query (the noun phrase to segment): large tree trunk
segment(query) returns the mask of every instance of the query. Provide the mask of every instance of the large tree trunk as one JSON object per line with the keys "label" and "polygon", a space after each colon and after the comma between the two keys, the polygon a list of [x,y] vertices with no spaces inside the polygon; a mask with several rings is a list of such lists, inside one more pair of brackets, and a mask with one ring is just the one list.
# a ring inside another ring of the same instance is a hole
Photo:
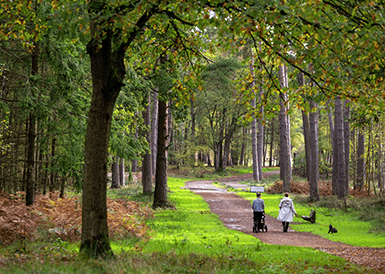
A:
{"label": "large tree trunk", "polygon": [[155,190],[154,197],[153,208],[165,208],[169,206],[167,198],[167,157],[166,157],[167,119],[166,115],[167,109],[167,103],[164,101],[159,101],[158,118],[158,133],[157,156],[156,164],[155,185]]}
{"label": "large tree trunk", "polygon": [[[91,103],[88,117],[87,130],[85,138],[85,157],[84,172],[82,218],[82,232],[80,252],[91,257],[109,257],[113,256],[109,241],[107,218],[107,205],[106,200],[108,163],[107,162],[110,132],[112,116],[116,100],[122,87],[125,74],[125,67],[124,63],[125,51],[121,49],[112,49],[112,42],[113,36],[111,30],[106,30],[106,34],[101,45],[91,39],[87,46],[87,50],[91,61],[92,87],[93,89]],[[93,20],[90,25],[91,27],[91,33],[93,36],[100,26]]]}
{"label": "large tree trunk", "polygon": [[356,185],[359,190],[363,188],[365,180],[365,134],[364,130],[360,127],[358,135],[357,154],[357,181]]}
{"label": "large tree trunk", "polygon": [[[310,146],[309,144],[310,149],[311,161],[311,167],[309,175],[310,195],[310,199],[314,201],[315,200],[319,200],[319,188],[318,184],[319,174],[319,160],[318,137],[318,110],[309,114],[309,130],[310,128],[309,134]],[[311,100],[310,105],[311,109],[315,108],[318,106]]]}
{"label": "large tree trunk", "polygon": [[[280,177],[283,182],[283,192],[291,192],[291,178],[290,141],[290,133],[288,124],[289,120],[286,111],[287,109],[285,103],[287,99],[284,93],[280,92],[280,106],[279,119],[280,125],[279,129],[280,141]],[[281,89],[282,88],[288,87],[288,82],[285,65],[281,65],[279,68],[279,77]]]}
{"label": "large tree trunk", "polygon": [[345,187],[346,181],[345,156],[344,132],[343,113],[343,108],[341,98],[338,96],[335,101],[335,142],[336,153],[334,155],[334,160],[337,161],[337,173],[333,173],[333,176],[337,176],[336,180],[337,194],[337,199],[342,199],[346,197],[346,185]]}
{"label": "large tree trunk", "polygon": [[[142,178],[143,194],[144,194],[148,195],[152,193],[152,174],[151,155],[149,150],[144,156],[143,155],[142,166]],[[143,112],[143,117],[144,123],[149,129],[150,127],[150,99],[149,97],[149,101],[144,111]],[[147,141],[149,145],[149,149],[152,147],[151,144],[151,132],[148,130],[144,133]]]}

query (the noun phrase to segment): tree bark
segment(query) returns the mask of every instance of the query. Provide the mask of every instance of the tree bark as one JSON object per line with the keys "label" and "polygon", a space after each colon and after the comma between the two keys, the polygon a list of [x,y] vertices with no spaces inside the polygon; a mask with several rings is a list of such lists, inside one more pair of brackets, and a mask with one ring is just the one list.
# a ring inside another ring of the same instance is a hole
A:
{"label": "tree bark", "polygon": [[[263,117],[264,113],[264,108],[262,105],[260,108],[261,117],[258,120],[258,127],[257,144],[258,164],[258,170],[259,180],[262,180],[262,168],[264,164],[264,155],[263,151],[264,145],[264,126],[262,122]],[[261,100],[263,92],[262,85],[262,83],[260,87],[259,97],[259,101]]]}
{"label": "tree bark", "polygon": [[[143,194],[149,195],[153,192],[152,185],[152,173],[151,156],[150,151],[149,151],[144,154],[142,162],[142,178]],[[149,97],[149,101],[144,111],[143,112],[144,125],[148,127],[146,128],[150,128],[150,99]],[[149,150],[152,146],[151,145],[151,133],[148,129],[144,133],[147,141],[149,145]]]}
{"label": "tree bark", "polygon": [[120,158],[119,167],[119,185],[121,186],[125,186],[125,172],[124,159],[122,158]]}
{"label": "tree bark", "polygon": [[273,154],[274,138],[275,121],[275,120],[274,116],[271,120],[271,132],[270,136],[271,136],[270,142],[270,146],[269,161],[269,166],[272,167],[273,159]]}
{"label": "tree bark", "polygon": [[245,165],[244,156],[245,152],[246,140],[246,127],[243,127],[242,130],[242,142],[240,155],[239,164],[241,165]]}
{"label": "tree bark", "polygon": [[341,98],[338,96],[335,101],[335,139],[336,151],[334,159],[337,163],[337,174],[333,173],[333,176],[337,176],[336,180],[337,192],[337,198],[342,199],[346,197],[346,179],[345,156],[344,132],[343,113],[343,108]]}
{"label": "tree bark", "polygon": [[159,105],[158,98],[158,93],[154,92],[152,99],[152,109],[151,130],[151,142],[152,168],[152,174],[153,176],[156,172],[156,168],[157,150],[158,128],[158,107],[159,109],[158,103]]}
{"label": "tree bark", "polygon": [[[311,167],[309,175],[310,195],[310,200],[319,200],[319,188],[318,184],[319,174],[319,160],[318,137],[318,112],[316,108],[316,111],[309,114],[309,136],[310,144],[309,144],[311,159]],[[314,101],[310,101],[310,108],[312,109],[317,107]]]}
{"label": "tree bark", "polygon": [[360,127],[358,135],[357,154],[357,187],[360,191],[363,188],[365,180],[365,134],[364,130]]}
{"label": "tree bark", "polygon": [[[260,181],[258,159],[257,135],[257,123],[256,118],[254,112],[252,115],[252,126],[251,124],[252,132],[252,147],[253,169],[253,179],[258,182]],[[254,64],[254,60],[252,52],[251,51],[250,64],[250,73],[252,76],[252,81],[251,86],[253,97],[251,103],[252,110],[255,111],[256,105],[256,98],[255,85]]]}
{"label": "tree bark", "polygon": [[[310,152],[309,132],[309,119],[308,114],[307,114],[302,110],[302,111],[303,130],[305,149],[306,169],[306,177],[310,182],[310,174],[311,160],[312,160]],[[301,87],[305,85],[305,80],[304,75],[301,71],[297,76],[298,84]]]}
{"label": "tree bark", "polygon": [[336,149],[335,126],[333,121],[333,117],[332,108],[328,105],[329,110],[328,115],[329,124],[331,140],[332,148],[332,193],[333,195],[337,195],[337,188],[338,190],[337,181],[337,177],[338,169],[336,157],[336,153],[337,147]]}
{"label": "tree bark", "polygon": [[233,138],[234,133],[237,128],[237,119],[235,118],[234,117],[230,126],[229,126],[224,138],[223,156],[222,161],[222,168],[225,172],[230,153],[230,148],[231,142]]}
{"label": "tree bark", "polygon": [[112,178],[111,188],[119,188],[119,168],[118,157],[116,156],[114,156],[113,159],[111,171],[111,180]]}
{"label": "tree bark", "polygon": [[56,144],[56,138],[54,137],[52,138],[51,151],[51,169],[50,182],[49,191],[52,192],[55,190],[56,182],[56,172],[53,171],[54,164],[54,160],[53,160],[55,156]]}
{"label": "tree bark", "polygon": [[164,101],[159,101],[158,118],[158,133],[157,156],[156,164],[155,185],[155,190],[154,197],[153,208],[165,208],[169,206],[167,198],[167,162],[166,153],[167,123],[167,119],[166,115],[167,107],[167,103]]}
{"label": "tree bark", "polygon": [[[144,13],[138,22],[136,31],[131,32],[127,44],[121,44],[119,40],[113,41],[116,37],[110,27],[104,27],[105,21],[96,15],[108,11],[94,1],[88,3],[90,16],[90,27],[91,39],[87,45],[87,51],[90,57],[91,64],[92,86],[92,95],[90,108],[88,117],[85,141],[84,178],[82,204],[82,235],[81,239],[80,252],[89,257],[112,257],[113,253],[110,246],[108,233],[106,193],[107,189],[107,175],[108,169],[107,160],[112,116],[116,100],[123,85],[123,81],[125,76],[125,66],[124,61],[126,49],[135,38],[139,31],[152,16],[149,12]],[[101,29],[103,30],[103,39],[99,42],[95,37],[102,34]]]}
{"label": "tree bark", "polygon": [[[29,206],[33,204],[35,199],[35,192],[36,184],[34,176],[35,156],[35,151],[36,129],[36,123],[35,110],[31,108],[29,115],[28,121],[28,125],[27,142],[28,142],[27,149],[27,157],[26,180],[26,206]],[[31,67],[32,69],[31,73],[33,77],[38,75],[38,60],[39,52],[38,45],[35,44],[32,54],[32,63]],[[33,93],[34,87],[31,88]],[[35,83],[32,81],[32,85]]]}
{"label": "tree bark", "polygon": [[[290,146],[290,133],[288,124],[289,120],[286,111],[287,109],[285,103],[287,99],[286,95],[280,91],[280,109],[279,116],[280,126],[279,130],[280,140],[280,177],[283,182],[283,192],[291,192],[291,175]],[[281,65],[279,68],[279,79],[281,88],[288,87],[288,82],[285,65]]]}
{"label": "tree bark", "polygon": [[348,104],[348,100],[344,100],[344,111],[343,115],[344,119],[344,135],[345,155],[345,174],[346,178],[345,187],[345,192],[347,196],[349,193],[349,177],[350,157],[350,108]]}

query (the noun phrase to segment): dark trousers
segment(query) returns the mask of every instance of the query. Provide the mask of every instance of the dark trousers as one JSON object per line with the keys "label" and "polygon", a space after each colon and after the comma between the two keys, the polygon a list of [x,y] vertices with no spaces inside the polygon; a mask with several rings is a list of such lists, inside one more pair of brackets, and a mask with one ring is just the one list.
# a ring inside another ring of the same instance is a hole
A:
{"label": "dark trousers", "polygon": [[264,212],[258,212],[254,211],[253,214],[254,225],[255,224],[257,224],[258,227],[261,222],[262,217],[263,213]]}
{"label": "dark trousers", "polygon": [[283,232],[287,232],[288,231],[289,223],[290,222],[282,222],[283,228]]}

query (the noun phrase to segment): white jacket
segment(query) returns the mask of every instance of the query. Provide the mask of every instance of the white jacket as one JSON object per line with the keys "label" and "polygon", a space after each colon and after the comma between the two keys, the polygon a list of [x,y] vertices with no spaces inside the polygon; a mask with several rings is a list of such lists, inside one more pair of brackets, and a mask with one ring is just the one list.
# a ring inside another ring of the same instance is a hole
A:
{"label": "white jacket", "polygon": [[281,199],[279,206],[280,207],[279,214],[277,219],[282,222],[292,222],[293,220],[293,218],[296,213],[292,199],[288,197],[285,197]]}

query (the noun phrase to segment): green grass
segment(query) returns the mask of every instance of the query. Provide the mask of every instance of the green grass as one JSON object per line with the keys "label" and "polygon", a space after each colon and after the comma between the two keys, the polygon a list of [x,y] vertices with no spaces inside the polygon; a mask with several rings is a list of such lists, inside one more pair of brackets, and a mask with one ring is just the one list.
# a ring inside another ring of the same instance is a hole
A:
{"label": "green grass", "polygon": [[[303,231],[312,233],[334,241],[341,242],[355,246],[378,247],[385,247],[385,233],[371,233],[372,225],[370,222],[361,220],[357,212],[337,210],[333,209],[316,207],[301,203],[295,203],[295,208],[299,216],[294,218],[291,228],[297,231]],[[266,194],[262,194],[262,198],[265,202],[265,210],[266,214],[276,217],[278,216],[278,207],[280,200],[283,196],[278,194]],[[305,221],[301,218],[302,215],[307,216],[309,215],[312,208],[316,211],[316,222],[315,224]],[[255,193],[241,192],[237,194],[252,202],[255,198]],[[338,233],[334,234],[327,234],[329,224],[331,224],[338,229]],[[295,195],[291,195],[295,202],[296,198]]]}
{"label": "green grass", "polygon": [[[375,273],[375,272],[347,262],[341,258],[308,248],[264,244],[254,237],[237,231],[225,228],[216,215],[211,213],[207,204],[202,197],[182,188],[188,179],[169,178],[168,184],[170,189],[169,198],[176,208],[172,210],[156,210],[153,218],[146,221],[153,229],[150,240],[146,241],[134,237],[122,239],[111,242],[111,246],[116,256],[115,260],[106,261],[102,260],[85,260],[76,256],[80,243],[69,244],[52,239],[46,242],[16,244],[7,248],[0,248],[0,257],[1,273]],[[120,190],[109,190],[109,197],[114,197],[126,199],[138,199],[146,204],[150,198],[140,194],[140,183]],[[268,214],[277,215],[280,195],[269,195],[263,194]],[[296,203],[298,213],[304,215],[309,213],[309,208]],[[255,197],[255,193],[240,193],[246,198],[251,200]],[[372,237],[365,234],[362,238]],[[339,236],[340,232],[332,236]]]}
{"label": "green grass", "polygon": [[[224,227],[216,215],[209,212],[207,203],[200,196],[196,195],[185,189],[181,189],[185,180],[169,178],[169,185],[171,192],[170,197],[176,204],[177,210],[164,210],[156,212],[156,218],[148,222],[156,231],[150,241],[142,246],[144,252],[148,254],[159,252],[166,254],[171,253],[182,257],[189,254],[196,256],[208,256],[212,259],[221,260],[225,257],[236,262],[237,269],[245,269],[241,261],[245,260],[251,264],[253,268],[246,267],[245,271],[255,271],[264,269],[260,273],[307,273],[322,273],[326,269],[327,273],[339,272],[346,273],[361,273],[365,272],[362,268],[346,263],[343,259],[308,248],[264,244],[254,237],[234,230],[230,230]],[[271,206],[281,199],[279,195],[270,195],[264,198],[272,213],[275,209]],[[244,272],[248,273],[258,273],[260,272]],[[233,273],[230,271],[222,273]]]}

